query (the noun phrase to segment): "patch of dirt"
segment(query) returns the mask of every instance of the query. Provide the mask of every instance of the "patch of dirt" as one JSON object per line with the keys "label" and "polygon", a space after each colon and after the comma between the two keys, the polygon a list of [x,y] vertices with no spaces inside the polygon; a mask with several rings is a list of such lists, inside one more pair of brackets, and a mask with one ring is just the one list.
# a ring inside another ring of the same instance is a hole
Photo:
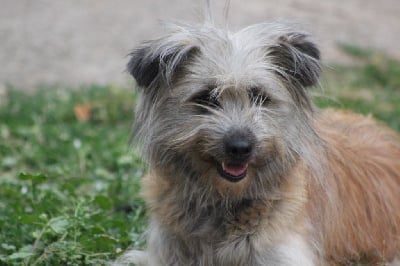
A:
{"label": "patch of dirt", "polygon": [[[22,88],[28,89],[41,84],[59,84],[65,86],[79,86],[85,84],[126,84],[132,81],[124,71],[127,60],[126,56],[133,47],[143,40],[156,37],[161,31],[158,19],[171,20],[195,20],[200,17],[198,12],[205,1],[170,0],[166,1],[149,0],[145,1],[135,0],[71,0],[65,1],[43,0],[2,0],[0,11],[0,60],[1,64],[0,75],[0,91],[7,83]],[[325,1],[311,0],[283,0],[279,1],[267,0],[231,0],[229,20],[232,29],[263,21],[281,20],[298,22],[313,33],[321,49],[325,64],[352,62],[337,47],[337,42],[348,43],[380,50],[396,58],[400,58],[400,1],[396,0],[377,1],[373,0]],[[222,17],[224,1],[216,1],[214,12],[216,17]]]}

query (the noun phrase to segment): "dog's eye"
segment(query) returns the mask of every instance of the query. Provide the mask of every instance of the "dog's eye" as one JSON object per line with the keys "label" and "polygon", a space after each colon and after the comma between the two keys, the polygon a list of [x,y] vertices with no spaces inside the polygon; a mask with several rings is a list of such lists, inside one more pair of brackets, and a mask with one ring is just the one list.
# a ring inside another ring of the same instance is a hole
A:
{"label": "dog's eye", "polygon": [[220,106],[220,104],[218,100],[215,95],[213,95],[211,90],[205,90],[198,93],[191,98],[191,102],[194,103],[201,108],[203,112],[207,112],[209,108],[213,108],[213,109],[221,107]]}
{"label": "dog's eye", "polygon": [[260,89],[262,88],[256,87],[251,87],[248,92],[251,103],[259,106],[263,105],[264,106],[268,105],[271,101],[271,98]]}

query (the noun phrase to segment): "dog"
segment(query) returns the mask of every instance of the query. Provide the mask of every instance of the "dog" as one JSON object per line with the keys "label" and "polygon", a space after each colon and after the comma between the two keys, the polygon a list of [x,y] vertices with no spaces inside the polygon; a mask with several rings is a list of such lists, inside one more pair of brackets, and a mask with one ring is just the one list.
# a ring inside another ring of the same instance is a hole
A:
{"label": "dog", "polygon": [[133,50],[127,69],[137,82],[139,93],[135,121],[135,138],[141,145],[143,157],[148,166],[148,174],[142,179],[142,193],[147,203],[150,216],[146,251],[129,251],[114,264],[203,266],[212,265],[294,265],[298,266],[319,265],[399,265],[400,249],[400,138],[395,132],[371,118],[343,111],[317,109],[310,98],[310,87],[317,85],[321,70],[320,51],[308,33],[294,29],[289,24],[261,23],[233,32],[206,22],[202,24],[170,24],[166,36],[146,42]]}

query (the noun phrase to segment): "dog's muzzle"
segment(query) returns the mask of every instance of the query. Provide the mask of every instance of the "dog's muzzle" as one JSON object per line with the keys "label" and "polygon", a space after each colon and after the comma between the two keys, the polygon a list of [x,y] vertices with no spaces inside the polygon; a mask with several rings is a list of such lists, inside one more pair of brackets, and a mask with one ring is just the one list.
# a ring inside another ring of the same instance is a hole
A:
{"label": "dog's muzzle", "polygon": [[246,177],[248,168],[248,163],[252,156],[254,152],[255,141],[255,137],[251,131],[246,129],[247,130],[232,130],[224,137],[223,142],[224,153],[225,157],[224,161],[217,166],[218,171],[221,176],[231,182],[237,182],[241,180]]}

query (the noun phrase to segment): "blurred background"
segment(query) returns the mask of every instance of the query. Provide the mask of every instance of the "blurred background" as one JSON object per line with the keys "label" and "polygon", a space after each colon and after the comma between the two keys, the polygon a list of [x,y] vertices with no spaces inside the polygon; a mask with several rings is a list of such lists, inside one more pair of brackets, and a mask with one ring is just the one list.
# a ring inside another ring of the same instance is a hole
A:
{"label": "blurred background", "polygon": [[[71,0],[65,1],[43,0],[0,0],[0,92],[8,84],[18,88],[30,89],[43,84],[55,84],[75,87],[84,84],[111,84],[124,85],[129,79],[124,71],[127,60],[126,56],[132,48],[143,40],[156,37],[162,32],[159,20],[182,20],[197,21],[201,20],[201,11],[205,1],[191,0],[171,0],[167,1],[153,0],[142,1],[136,0]],[[275,20],[282,20],[300,23],[302,27],[313,33],[320,46],[325,64],[338,63],[349,63],[352,61],[338,48],[337,43],[353,44],[360,47],[376,49],[396,58],[400,58],[400,2],[396,0],[349,0],[329,1],[307,0],[282,0],[278,1],[266,0],[231,0],[229,18],[229,22],[232,30],[254,23]],[[223,17],[224,0],[214,1],[214,17]]]}

